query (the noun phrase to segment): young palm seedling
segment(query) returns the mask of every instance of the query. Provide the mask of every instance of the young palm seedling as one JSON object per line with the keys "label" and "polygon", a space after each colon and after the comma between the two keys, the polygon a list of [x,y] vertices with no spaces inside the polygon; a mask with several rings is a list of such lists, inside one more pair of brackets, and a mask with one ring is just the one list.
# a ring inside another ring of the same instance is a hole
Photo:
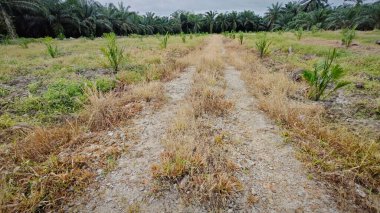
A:
{"label": "young palm seedling", "polygon": [[32,42],[30,40],[25,38],[21,38],[19,42],[19,46],[25,49],[29,48],[29,44]]}
{"label": "young palm seedling", "polygon": [[180,35],[183,43],[186,43],[186,36],[182,31]]}
{"label": "young palm seedling", "polygon": [[53,38],[49,37],[47,37],[44,39],[44,43],[47,49],[48,54],[53,58],[56,58],[58,56],[59,52],[58,47],[54,42]]}
{"label": "young palm seedling", "polygon": [[107,59],[111,68],[113,69],[115,73],[119,70],[120,65],[124,57],[123,53],[124,51],[124,49],[120,48],[117,44],[116,39],[116,35],[113,33],[108,33],[104,34],[104,36],[107,41],[108,42],[107,47],[101,49],[101,50],[103,54]]}
{"label": "young palm seedling", "polygon": [[297,40],[301,40],[303,33],[303,28],[300,27],[300,28],[294,32],[295,36],[296,34]]}
{"label": "young palm seedling", "polygon": [[161,41],[161,48],[166,49],[168,42],[169,36],[168,31]]}
{"label": "young palm seedling", "polygon": [[264,35],[260,37],[258,41],[256,41],[256,45],[258,52],[259,50],[259,54],[260,58],[263,58],[267,53],[268,55],[269,47],[271,45],[271,41],[268,40],[266,36],[267,35]]}
{"label": "young palm seedling", "polygon": [[241,31],[239,34],[239,41],[241,45],[243,44],[244,36],[244,35]]}
{"label": "young palm seedling", "polygon": [[[313,100],[317,101],[324,97],[329,95],[339,89],[349,84],[349,82],[341,81],[337,81],[344,75],[344,71],[341,66],[337,64],[333,66],[333,63],[337,55],[336,49],[334,49],[322,63],[318,63],[314,65],[314,71],[304,71],[303,76],[304,78],[310,86],[309,97]],[[329,85],[336,85],[325,95],[324,95]]]}
{"label": "young palm seedling", "polygon": [[342,43],[347,49],[352,43],[352,42],[356,35],[355,27],[351,29],[347,28],[342,30]]}

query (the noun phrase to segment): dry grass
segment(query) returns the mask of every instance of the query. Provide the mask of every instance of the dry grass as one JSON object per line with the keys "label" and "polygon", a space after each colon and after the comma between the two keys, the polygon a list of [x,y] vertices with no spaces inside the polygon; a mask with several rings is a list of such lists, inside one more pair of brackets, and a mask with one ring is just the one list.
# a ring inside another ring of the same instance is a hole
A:
{"label": "dry grass", "polygon": [[[242,72],[244,79],[250,87],[250,91],[257,97],[259,107],[269,114],[268,115],[278,121],[291,131],[290,137],[300,146],[300,156],[313,170],[317,172],[335,186],[336,191],[341,195],[339,200],[343,206],[350,202],[358,204],[370,211],[379,211],[380,167],[380,144],[370,140],[364,136],[355,135],[342,125],[328,122],[324,117],[324,110],[322,106],[315,102],[311,102],[304,98],[306,87],[301,83],[295,83],[282,71],[272,72],[253,55],[252,52],[235,44],[229,43],[228,45],[230,52],[228,59],[229,62],[239,68]],[[356,189],[359,184],[367,194],[365,197],[359,196]]]}
{"label": "dry grass", "polygon": [[223,77],[223,70],[224,66],[220,56],[210,55],[209,52],[220,52],[218,39],[212,39],[205,50],[201,50],[185,60],[191,60],[199,63],[195,74],[193,87],[189,95],[189,98],[175,116],[163,142],[165,146],[165,150],[161,155],[160,163],[156,164],[152,166],[152,175],[158,181],[158,185],[162,186],[176,184],[182,198],[188,203],[199,203],[205,206],[208,210],[214,211],[226,205],[227,201],[234,198],[242,188],[241,182],[234,176],[238,169],[234,162],[229,159],[225,151],[225,148],[218,138],[223,137],[212,125],[213,120],[213,116],[223,116],[231,109],[232,105],[224,96],[225,83]]}
{"label": "dry grass", "polygon": [[[0,145],[0,212],[41,212],[60,211],[71,200],[82,193],[86,186],[93,182],[96,175],[106,174],[116,166],[118,157],[127,147],[124,142],[126,133],[116,129],[142,110],[144,106],[158,108],[166,101],[163,84],[159,81],[171,80],[188,66],[189,61],[183,61],[181,58],[196,49],[202,39],[195,40],[184,45],[178,37],[178,43],[174,38],[166,50],[158,50],[158,41],[152,37],[143,42],[137,42],[132,39],[120,39],[121,44],[129,46],[127,55],[129,55],[128,66],[124,66],[116,89],[108,93],[102,93],[94,89],[87,89],[86,94],[87,100],[76,121],[75,115],[66,116],[72,120],[43,127],[35,127],[27,125],[19,125],[14,127],[0,136],[10,141]],[[100,46],[104,45],[104,40],[89,41],[79,40],[59,42],[63,46],[64,51],[72,51],[56,59],[46,59],[42,53],[40,44],[32,44],[30,49],[21,51],[13,47],[3,47],[12,50],[10,54],[14,55],[15,67],[5,59],[4,72],[10,79],[17,75],[25,74],[45,66],[47,70],[58,68],[57,72],[42,72],[41,77],[54,81],[56,77],[72,79],[72,75],[66,69],[82,70],[99,69],[102,65],[96,60],[97,56],[88,52],[99,52]],[[25,68],[24,73],[14,73],[18,67]],[[114,131],[114,136],[105,135],[105,130]],[[129,210],[137,213],[137,206]],[[136,69],[136,72],[130,72],[129,68]],[[24,60],[26,57],[34,60]],[[144,71],[146,63],[148,68]]]}

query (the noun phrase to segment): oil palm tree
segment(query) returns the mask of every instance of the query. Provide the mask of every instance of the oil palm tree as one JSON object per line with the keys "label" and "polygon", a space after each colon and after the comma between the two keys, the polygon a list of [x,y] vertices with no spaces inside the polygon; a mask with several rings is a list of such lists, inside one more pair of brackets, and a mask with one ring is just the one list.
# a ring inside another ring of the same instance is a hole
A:
{"label": "oil palm tree", "polygon": [[281,4],[277,2],[276,4],[272,4],[271,7],[268,7],[268,11],[266,12],[265,17],[266,18],[268,22],[268,26],[267,26],[269,30],[271,30],[278,19],[279,19],[281,10],[282,4]]}
{"label": "oil palm tree", "polygon": [[17,37],[17,33],[16,33],[12,18],[11,17],[12,12],[15,10],[35,11],[40,9],[40,7],[37,0],[0,0],[0,13],[1,11],[0,18],[4,21],[6,29],[6,30],[8,34],[11,38],[13,38]]}
{"label": "oil palm tree", "polygon": [[209,28],[209,33],[212,34],[213,32],[213,30],[215,22],[215,18],[217,14],[217,12],[215,11],[209,11],[205,13],[205,21],[207,25]]}

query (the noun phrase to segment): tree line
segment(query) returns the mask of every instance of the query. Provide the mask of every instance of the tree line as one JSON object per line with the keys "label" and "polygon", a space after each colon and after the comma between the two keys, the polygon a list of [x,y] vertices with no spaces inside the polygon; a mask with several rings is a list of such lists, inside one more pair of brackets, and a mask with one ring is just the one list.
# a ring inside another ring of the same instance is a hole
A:
{"label": "tree line", "polygon": [[279,3],[273,4],[267,8],[263,17],[250,10],[239,12],[234,11],[223,13],[212,11],[200,14],[184,11],[177,11],[169,16],[158,16],[151,12],[141,15],[121,3],[117,5],[111,3],[103,5],[95,0],[0,0],[0,37],[41,37],[50,36],[55,37],[63,34],[67,37],[94,36],[100,36],[104,33],[114,32],[118,35],[140,34],[145,35],[172,33],[217,33],[229,31],[241,31],[245,32],[289,30],[302,28],[306,30],[315,29],[335,30],[355,27],[359,30],[371,30],[380,28],[380,1],[367,3],[362,0],[345,0],[341,5],[332,7],[327,0],[306,0],[294,1],[283,4]]}

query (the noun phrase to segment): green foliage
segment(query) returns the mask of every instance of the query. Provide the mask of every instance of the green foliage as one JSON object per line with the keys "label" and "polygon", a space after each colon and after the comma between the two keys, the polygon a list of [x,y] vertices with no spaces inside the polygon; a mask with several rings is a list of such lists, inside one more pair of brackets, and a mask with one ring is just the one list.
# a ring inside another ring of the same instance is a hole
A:
{"label": "green foliage", "polygon": [[[317,101],[324,97],[326,97],[340,88],[345,86],[349,84],[349,82],[342,81],[338,81],[344,74],[343,68],[339,65],[332,65],[337,55],[336,49],[334,49],[322,63],[318,63],[314,65],[314,71],[304,71],[303,76],[304,78],[310,86],[309,97],[313,100]],[[327,89],[330,84],[335,84],[328,94],[324,95]]]}
{"label": "green foliage", "polygon": [[60,79],[49,86],[47,90],[42,97],[42,101],[47,104],[43,107],[47,107],[47,111],[52,112],[74,112],[79,109],[80,109],[86,99],[84,95],[84,88],[85,84],[81,82],[78,82],[64,79]]}
{"label": "green foliage", "polygon": [[0,130],[5,129],[6,129],[15,125],[16,124],[12,118],[9,114],[3,114],[1,115],[0,116]]}
{"label": "green foliage", "polygon": [[180,35],[183,43],[186,43],[186,36],[182,31]]}
{"label": "green foliage", "polygon": [[47,37],[44,39],[44,43],[47,49],[48,54],[53,58],[56,58],[57,57],[59,53],[58,46],[54,44],[54,42],[53,38],[49,37]]}
{"label": "green foliage", "polygon": [[244,36],[244,35],[241,31],[239,34],[239,41],[241,45],[243,44]]}
{"label": "green foliage", "polygon": [[263,35],[259,35],[259,37],[255,44],[256,44],[257,49],[259,52],[260,59],[261,58],[263,58],[267,53],[268,55],[269,49],[270,44],[271,46],[271,40],[270,42],[268,38],[267,38],[265,34]]}
{"label": "green foliage", "polygon": [[57,37],[59,40],[64,40],[66,38],[64,34],[62,32],[58,34]]}
{"label": "green foliage", "polygon": [[3,97],[9,94],[9,90],[8,90],[4,88],[0,87],[0,97]]}
{"label": "green foliage", "polygon": [[314,24],[311,28],[312,35],[313,34],[314,34],[318,32],[319,30],[319,28],[315,25]]}
{"label": "green foliage", "polygon": [[25,49],[26,49],[30,46],[28,46],[31,42],[31,40],[29,39],[24,38],[20,38],[19,41],[19,46]]}
{"label": "green foliage", "polygon": [[142,76],[141,72],[133,71],[121,71],[123,72],[119,72],[116,77],[118,81],[122,83],[123,84],[127,85],[137,83],[142,81],[143,80],[143,76]]}
{"label": "green foliage", "polygon": [[115,88],[116,84],[115,80],[106,77],[97,78],[95,82],[97,90],[103,92],[103,93],[108,92]]}
{"label": "green foliage", "polygon": [[297,29],[299,30],[294,31],[295,37],[296,35],[297,40],[301,40],[303,33],[303,28],[301,27],[299,28]]}
{"label": "green foliage", "polygon": [[351,28],[346,28],[342,30],[342,40],[343,46],[344,44],[346,48],[347,48],[351,45],[354,38],[355,38],[356,34],[355,28],[349,29]]}
{"label": "green foliage", "polygon": [[168,31],[162,39],[160,44],[161,48],[166,49],[167,47],[169,36],[169,34]]}
{"label": "green foliage", "polygon": [[122,63],[124,56],[123,54],[124,50],[118,46],[116,41],[116,37],[115,33],[108,33],[104,34],[104,36],[107,41],[108,42],[107,47],[101,49],[101,50],[103,54],[107,59],[109,63],[109,66],[113,69],[115,73],[119,70],[120,64]]}
{"label": "green foliage", "polygon": [[189,37],[191,41],[193,38],[193,34],[191,32]]}
{"label": "green foliage", "polygon": [[41,83],[39,82],[35,82],[33,83],[32,83],[28,85],[28,91],[32,94],[36,94],[41,85]]}

